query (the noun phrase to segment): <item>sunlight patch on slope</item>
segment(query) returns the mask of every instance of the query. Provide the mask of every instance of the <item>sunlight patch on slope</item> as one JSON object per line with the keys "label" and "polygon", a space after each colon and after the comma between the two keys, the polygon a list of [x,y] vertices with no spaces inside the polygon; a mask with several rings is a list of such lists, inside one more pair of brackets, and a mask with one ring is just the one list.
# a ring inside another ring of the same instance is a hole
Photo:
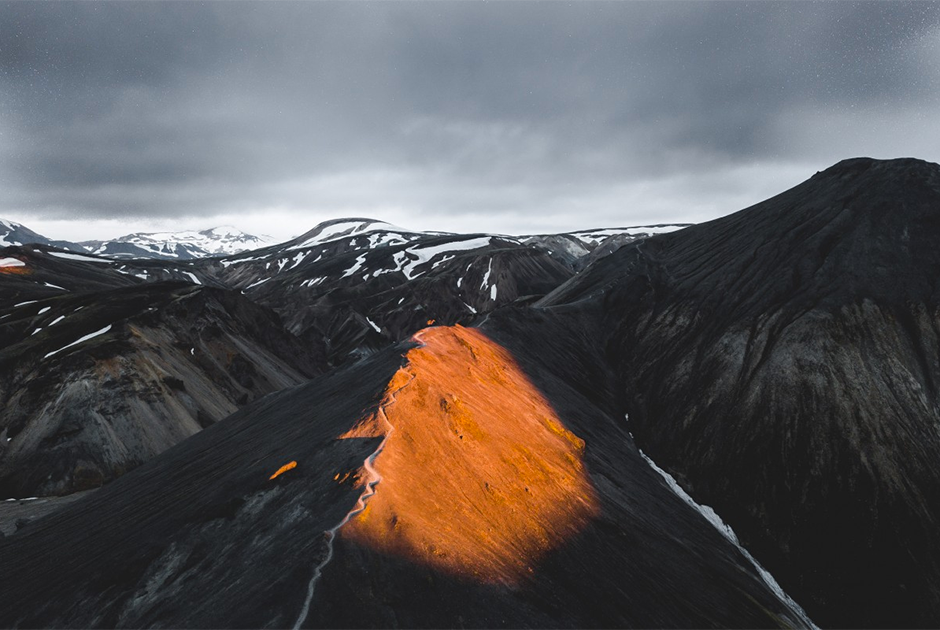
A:
{"label": "sunlight patch on slope", "polygon": [[373,437],[387,434],[387,442],[374,464],[382,480],[365,509],[340,530],[343,538],[454,575],[486,583],[514,584],[533,571],[539,559],[580,532],[599,511],[599,503],[582,460],[584,442],[570,431],[508,352],[478,330],[457,326],[426,329],[415,337],[425,345],[407,352],[407,363],[389,385],[389,392],[401,388],[394,403],[384,407],[391,433],[373,415],[342,437]]}

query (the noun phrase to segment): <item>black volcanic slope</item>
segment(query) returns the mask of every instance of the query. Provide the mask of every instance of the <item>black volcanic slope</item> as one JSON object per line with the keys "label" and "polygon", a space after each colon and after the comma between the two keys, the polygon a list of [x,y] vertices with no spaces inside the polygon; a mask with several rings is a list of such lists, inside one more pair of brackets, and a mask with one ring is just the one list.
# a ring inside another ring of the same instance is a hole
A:
{"label": "black volcanic slope", "polygon": [[605,322],[607,355],[616,371],[623,405],[638,443],[660,464],[675,474],[696,499],[715,508],[806,610],[821,625],[891,627],[936,626],[940,620],[940,475],[936,462],[940,449],[940,360],[940,166],[911,159],[884,161],[856,159],[839,163],[789,191],[734,215],[627,247],[602,260],[546,298],[541,304],[582,317],[596,314]]}
{"label": "black volcanic slope", "polygon": [[[501,395],[502,405],[529,404],[521,390],[505,387],[515,379],[513,364],[498,363],[499,348],[469,329],[436,328],[428,333],[423,365],[410,351],[402,372],[401,349],[391,349],[305,385],[270,396],[202,432],[86,498],[29,525],[0,542],[0,626],[104,626],[277,627],[403,626],[408,627],[609,627],[613,626],[758,627],[801,624],[799,615],[772,593],[739,551],[671,491],[642,460],[622,426],[575,390],[548,369],[529,374],[540,387],[553,389],[561,427],[537,416],[529,440],[510,444],[512,449],[580,444],[592,497],[591,517],[574,531],[554,503],[540,503],[556,482],[541,475],[541,455],[553,457],[553,451],[538,450],[513,464],[530,473],[517,480],[499,478],[500,461],[487,459],[491,446],[486,416],[455,397],[438,406],[437,390],[473,383]],[[449,475],[431,460],[401,459],[416,443],[419,457],[447,457],[472,468],[480,456],[493,476],[469,479],[456,506],[476,507],[464,517],[415,511],[412,500],[445,488]],[[341,530],[331,550],[324,532],[342,521],[369,480],[361,462],[381,444],[385,447],[374,463],[383,478],[365,516]],[[356,535],[371,524],[390,529],[387,541],[433,540],[410,560]],[[453,530],[494,525],[513,535],[506,546],[489,545],[483,531],[465,547],[451,546]],[[386,443],[361,422],[375,412],[384,393],[386,418],[396,426]],[[453,358],[452,352],[473,354],[468,363],[449,363],[464,383],[448,383],[433,362]],[[538,509],[551,510],[535,531],[519,528],[517,518]],[[573,349],[555,344],[542,356],[562,362]],[[411,438],[436,436],[442,451],[425,450]],[[416,414],[428,398],[443,424]],[[476,564],[449,565],[450,553],[478,558]],[[331,554],[308,604],[308,584]],[[272,481],[269,476],[291,460],[298,465]],[[555,536],[563,536],[551,551],[535,552]],[[460,422],[460,435],[436,428]],[[522,575],[512,571],[516,559],[523,560]],[[590,389],[604,393],[610,388],[594,382]],[[558,466],[581,466],[561,456]],[[408,472],[418,471],[420,482],[409,481]],[[522,365],[540,362],[533,354]]]}

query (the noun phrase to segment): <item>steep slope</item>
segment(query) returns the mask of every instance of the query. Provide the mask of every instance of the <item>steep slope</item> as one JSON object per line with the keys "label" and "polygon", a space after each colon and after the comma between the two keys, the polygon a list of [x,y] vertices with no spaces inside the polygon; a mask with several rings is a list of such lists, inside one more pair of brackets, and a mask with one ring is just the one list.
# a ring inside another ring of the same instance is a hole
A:
{"label": "steep slope", "polygon": [[[798,610],[774,594],[741,552],[669,488],[633,447],[622,426],[564,382],[567,368],[556,374],[542,364],[542,358],[594,357],[589,336],[540,348],[521,361],[482,330],[432,328],[416,336],[422,347],[390,349],[299,387],[270,396],[197,435],[99,491],[0,540],[0,624],[7,627],[64,626],[287,627],[399,626],[414,627],[780,626],[805,623]],[[605,382],[594,383],[594,392],[605,392]],[[551,388],[551,401],[539,392]],[[543,367],[529,374],[529,363]]]}
{"label": "steep slope", "polygon": [[147,284],[96,293],[68,294],[15,307],[0,319],[0,448],[0,498],[68,493],[102,485],[264,394],[298,384],[323,369],[323,356],[303,349],[274,314],[233,292],[181,284]]}
{"label": "steep slope", "polygon": [[896,627],[935,626],[940,618],[940,473],[935,464],[940,448],[940,356],[940,166],[919,161],[854,159],[842,162],[787,192],[729,217],[630,245],[601,260],[541,302],[575,318],[600,317],[606,330],[607,354],[617,370],[623,407],[638,443],[698,500],[711,505],[736,529],[745,543],[821,625]]}

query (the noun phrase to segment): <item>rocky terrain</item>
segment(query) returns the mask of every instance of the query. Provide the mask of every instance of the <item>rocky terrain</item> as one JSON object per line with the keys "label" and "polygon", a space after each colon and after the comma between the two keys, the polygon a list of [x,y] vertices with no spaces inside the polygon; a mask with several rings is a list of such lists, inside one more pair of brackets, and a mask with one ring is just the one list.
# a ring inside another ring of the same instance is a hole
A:
{"label": "rocky terrain", "polygon": [[812,627],[935,627],[940,619],[940,505],[938,384],[940,380],[940,166],[919,160],[846,160],[763,203],[709,223],[520,237],[414,232],[365,218],[330,221],[289,242],[222,256],[177,261],[71,254],[44,243],[0,248],[0,499],[0,604],[0,625],[7,627]]}
{"label": "rocky terrain", "polygon": [[940,521],[940,476],[933,462],[940,446],[937,388],[940,377],[940,256],[934,242],[940,230],[940,167],[916,160],[875,161],[846,160],[779,196],[728,217],[619,250],[544,299],[542,308],[583,310],[590,304],[601,310],[607,357],[611,357],[625,411],[638,443],[685,484],[691,494],[722,514],[754,552],[822,625],[893,627],[933,626],[940,618],[940,549],[934,534]]}

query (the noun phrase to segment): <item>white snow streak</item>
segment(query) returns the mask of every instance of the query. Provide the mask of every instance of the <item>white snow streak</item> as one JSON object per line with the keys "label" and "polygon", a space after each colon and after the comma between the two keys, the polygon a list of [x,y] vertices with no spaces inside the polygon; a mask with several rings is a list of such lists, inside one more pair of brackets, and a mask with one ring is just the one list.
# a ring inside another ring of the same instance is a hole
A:
{"label": "white snow streak", "polygon": [[2,258],[0,261],[0,267],[16,267],[27,266],[23,261],[13,258]]}
{"label": "white snow streak", "polygon": [[112,261],[93,257],[75,254],[55,252],[47,252],[52,256],[65,259],[81,261],[108,264]]}
{"label": "white snow streak", "polygon": [[195,284],[200,285],[202,284],[199,280],[192,272],[184,271],[182,273],[189,276]]}
{"label": "white snow streak", "polygon": [[412,247],[395,253],[394,259],[399,269],[409,281],[424,272],[417,272],[415,267],[425,264],[436,256],[447,252],[472,250],[488,246],[491,242],[491,237],[482,237],[459,241],[453,241],[443,244],[426,247]]}
{"label": "white snow streak", "polygon": [[486,289],[488,284],[489,277],[491,273],[492,267],[492,258],[490,257],[487,271],[486,271],[481,284],[481,289]]}
{"label": "white snow streak", "polygon": [[354,264],[351,268],[347,270],[341,278],[345,278],[350,276],[357,272],[363,265],[365,263],[366,255],[362,254],[363,255],[358,256]]}
{"label": "white snow streak", "polygon": [[382,332],[381,328],[370,319],[366,316],[366,321],[373,327],[376,332],[380,333]]}
{"label": "white snow streak", "polygon": [[712,507],[699,504],[689,495],[683,489],[669,473],[662,469],[638,447],[637,448],[640,454],[650,467],[662,477],[670,489],[685,502],[696,510],[720,533],[735,546],[747,559],[751,563],[770,590],[777,596],[780,601],[797,615],[802,623],[811,628],[817,628],[798,604],[786,594],[773,577],[740,543],[733,529],[723,521]]}
{"label": "white snow streak", "polygon": [[98,336],[107,333],[112,327],[110,324],[102,329],[84,336],[77,340],[59,349],[49,353],[44,356],[44,359],[56,354],[66,349]]}
{"label": "white snow streak", "polygon": [[259,285],[271,279],[272,278],[268,277],[253,283],[247,286],[246,289],[249,289]]}

